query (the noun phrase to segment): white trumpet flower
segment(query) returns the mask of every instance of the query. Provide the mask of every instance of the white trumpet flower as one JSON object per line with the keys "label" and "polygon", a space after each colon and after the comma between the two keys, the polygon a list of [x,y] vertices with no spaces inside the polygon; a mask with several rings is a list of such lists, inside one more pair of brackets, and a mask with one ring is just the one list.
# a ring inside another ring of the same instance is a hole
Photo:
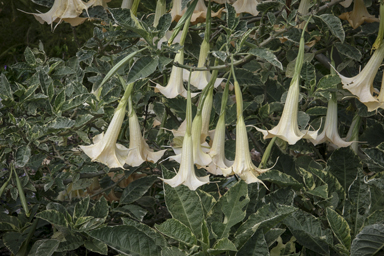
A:
{"label": "white trumpet flower", "polygon": [[234,162],[227,159],[226,160],[225,153],[225,114],[222,114],[218,120],[214,134],[212,146],[209,152],[209,154],[212,158],[212,162],[207,170],[211,173],[217,175],[223,175],[222,169],[225,169],[233,165]]}
{"label": "white trumpet flower", "polygon": [[163,150],[155,152],[151,149],[149,147],[145,140],[141,134],[140,126],[138,118],[130,102],[130,107],[129,120],[130,142],[128,155],[125,160],[128,165],[133,166],[140,166],[143,162],[147,161],[155,163],[162,157],[166,150]]}
{"label": "white trumpet flower", "polygon": [[205,185],[203,184],[209,183],[209,176],[199,177],[196,176],[194,166],[194,145],[192,136],[191,132],[192,128],[191,126],[192,120],[192,115],[191,96],[190,91],[188,92],[187,105],[186,117],[187,123],[187,129],[184,137],[181,155],[180,156],[181,160],[180,161],[180,167],[178,172],[176,176],[171,179],[161,179],[166,183],[173,187],[176,187],[182,184],[189,187],[192,190],[196,190],[200,186]]}
{"label": "white trumpet flower", "polygon": [[116,143],[118,136],[120,132],[122,123],[123,123],[126,111],[127,101],[130,92],[131,91],[127,89],[117,108],[104,136],[104,132],[98,135],[93,138],[93,145],[87,146],[80,146],[81,149],[94,161],[100,162],[106,165],[110,168],[123,168],[125,161],[126,156],[130,150],[120,144]]}
{"label": "white trumpet flower", "polygon": [[178,0],[173,0],[173,4],[170,13],[172,17],[172,21],[178,21],[183,15],[185,11],[182,10],[182,1]]}
{"label": "white trumpet flower", "polygon": [[331,100],[329,100],[328,105],[327,113],[324,128],[321,134],[319,134],[315,140],[310,139],[311,142],[315,145],[323,143],[327,141],[331,142],[334,145],[338,148],[339,147],[346,147],[350,146],[353,142],[347,142],[342,139],[341,138],[339,134],[337,129],[338,125],[337,108],[337,102],[336,95],[333,93]]}
{"label": "white trumpet flower", "polygon": [[384,58],[384,44],[381,44],[371,57],[370,59],[362,71],[357,75],[351,78],[345,77],[338,73],[343,85],[343,88],[349,91],[358,98],[358,100],[367,106],[369,111],[375,110],[378,104],[378,99],[372,95],[374,90],[373,83],[374,79],[379,68]]}
{"label": "white trumpet flower", "polygon": [[350,12],[346,12],[340,15],[339,18],[343,20],[348,20],[348,21],[354,30],[365,22],[368,23],[379,22],[379,19],[375,18],[375,16],[369,14],[364,2],[364,0],[354,0],[354,6],[352,11]]}
{"label": "white trumpet flower", "polygon": [[317,131],[313,131],[305,130],[301,131],[298,126],[298,108],[300,88],[300,73],[302,68],[304,56],[304,33],[305,29],[304,27],[300,42],[299,53],[297,59],[296,58],[295,72],[290,84],[282,115],[279,122],[277,126],[270,130],[264,130],[259,128],[255,128],[259,131],[263,133],[265,139],[272,138],[276,136],[286,141],[291,145],[293,145],[302,138],[304,138],[316,140],[317,136]]}
{"label": "white trumpet flower", "polygon": [[209,132],[209,128],[211,113],[212,108],[213,104],[213,86],[209,91],[205,100],[204,103],[202,111],[202,124],[200,140],[201,143],[205,142],[206,138],[207,137]]}
{"label": "white trumpet flower", "polygon": [[248,13],[254,15],[252,16],[257,16],[259,12],[258,10],[257,12],[257,5],[260,3],[256,0],[237,0],[233,5],[237,14],[244,13]]}

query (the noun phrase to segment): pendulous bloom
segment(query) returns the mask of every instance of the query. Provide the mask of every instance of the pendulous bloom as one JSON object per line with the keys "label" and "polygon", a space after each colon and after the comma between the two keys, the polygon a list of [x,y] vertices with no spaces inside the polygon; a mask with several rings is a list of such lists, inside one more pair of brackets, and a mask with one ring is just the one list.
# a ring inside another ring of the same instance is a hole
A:
{"label": "pendulous bloom", "polygon": [[117,108],[105,134],[103,133],[96,135],[93,139],[94,144],[87,146],[80,146],[81,149],[90,157],[92,161],[100,162],[106,165],[110,168],[123,168],[125,163],[125,159],[129,151],[127,148],[120,144],[116,143],[125,116],[127,103],[130,94],[133,86],[133,84],[127,86],[127,88]]}
{"label": "pendulous bloom", "polygon": [[129,124],[130,138],[129,151],[127,155],[125,160],[128,165],[133,166],[140,166],[143,162],[147,161],[155,163],[162,157],[166,150],[163,150],[155,152],[151,149],[149,147],[145,140],[141,134],[140,126],[138,118],[132,106],[131,97],[129,99]]}
{"label": "pendulous bloom", "polygon": [[248,13],[254,15],[252,16],[257,16],[259,12],[258,10],[257,12],[257,5],[260,3],[256,0],[237,0],[233,5],[233,6],[235,9],[237,14],[244,13]]}
{"label": "pendulous bloom", "polygon": [[345,77],[338,73],[343,85],[343,88],[349,91],[358,98],[358,100],[364,104],[368,107],[368,111],[372,111],[377,109],[378,101],[377,97],[373,96],[374,89],[373,84],[374,79],[382,62],[384,58],[384,44],[381,44],[371,57],[370,59],[362,71],[357,75],[351,78]]}
{"label": "pendulous bloom", "polygon": [[375,16],[369,14],[364,2],[364,0],[354,0],[354,6],[352,11],[351,12],[347,12],[340,15],[339,18],[343,20],[348,20],[348,21],[353,28],[354,30],[365,22],[368,23],[376,22],[379,22],[379,19],[375,18]]}
{"label": "pendulous bloom", "polygon": [[186,116],[187,124],[186,132],[184,136],[181,155],[180,166],[179,170],[176,176],[171,179],[161,179],[166,183],[173,187],[176,187],[182,184],[186,186],[192,190],[196,190],[198,187],[210,182],[209,181],[209,176],[199,177],[196,176],[194,166],[194,145],[191,132],[192,128],[192,113],[191,98],[190,91],[188,91]]}
{"label": "pendulous bloom", "polygon": [[347,142],[342,139],[341,138],[338,132],[337,102],[336,95],[337,94],[333,93],[332,94],[331,100],[328,101],[328,106],[325,124],[322,133],[318,135],[316,139],[314,140],[310,139],[311,142],[315,145],[323,143],[327,141],[331,142],[332,144],[336,146],[336,148],[342,147],[346,147],[350,146],[353,142]]}
{"label": "pendulous bloom", "polygon": [[[206,21],[207,13],[207,8],[204,2],[204,0],[198,0],[197,4],[193,12],[191,19],[191,23],[193,24],[202,23]],[[171,10],[170,13],[172,17],[172,21],[178,21],[182,17],[186,10],[186,8],[185,7],[182,11],[182,1],[180,0],[173,0],[173,5]],[[211,12],[212,17],[221,17],[221,14],[224,8],[222,8],[217,12]]]}
{"label": "pendulous bloom", "polygon": [[264,139],[272,138],[276,136],[286,141],[291,145],[293,145],[302,138],[312,139],[315,140],[317,136],[317,131],[313,131],[305,130],[301,131],[298,126],[298,109],[300,86],[300,73],[302,68],[304,56],[304,33],[305,29],[304,27],[300,42],[299,53],[296,60],[295,72],[290,84],[282,115],[279,122],[277,126],[270,130],[265,130],[257,128],[256,129],[264,134]]}

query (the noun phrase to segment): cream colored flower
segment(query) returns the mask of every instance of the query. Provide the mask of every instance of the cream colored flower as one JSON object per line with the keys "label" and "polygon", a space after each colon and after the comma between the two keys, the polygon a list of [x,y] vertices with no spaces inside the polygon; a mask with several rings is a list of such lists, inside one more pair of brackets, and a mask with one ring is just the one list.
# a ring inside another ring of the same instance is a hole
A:
{"label": "cream colored flower", "polygon": [[257,178],[259,175],[269,170],[270,169],[260,169],[254,165],[251,159],[248,141],[248,137],[244,120],[243,115],[243,102],[240,87],[237,81],[233,70],[234,80],[234,84],[236,97],[237,111],[236,134],[236,150],[235,159],[233,163],[230,167],[222,169],[223,175],[226,176],[234,174],[238,175],[242,179],[247,183],[251,183],[258,182],[262,183],[262,181]]}
{"label": "cream colored flower", "polygon": [[191,132],[193,128],[191,124],[192,122],[192,114],[191,95],[188,91],[187,104],[187,109],[186,113],[187,127],[184,137],[181,155],[180,166],[179,170],[176,176],[171,179],[161,179],[166,183],[173,187],[176,187],[182,184],[189,187],[189,189],[194,190],[203,185],[209,182],[209,176],[199,177],[196,176],[194,166],[194,144]]}
{"label": "cream colored flower", "polygon": [[183,15],[185,11],[183,10],[182,9],[182,1],[180,0],[173,0],[172,8],[170,12],[170,13],[172,17],[172,21],[178,21]]}
{"label": "cream colored flower", "polygon": [[93,139],[94,144],[89,146],[80,146],[81,149],[90,157],[92,161],[100,162],[106,165],[110,168],[123,168],[125,163],[125,159],[129,151],[128,149],[120,144],[116,143],[125,116],[127,103],[127,94],[125,94],[121,100],[117,108],[105,134],[103,133],[96,135]]}
{"label": "cream colored flower", "polygon": [[214,133],[212,146],[209,152],[209,154],[212,158],[212,162],[207,170],[211,173],[217,175],[223,175],[222,169],[225,169],[233,165],[234,161],[229,161],[225,156],[225,113],[221,114],[216,126]]}
{"label": "cream colored flower", "polygon": [[155,163],[162,157],[166,150],[163,150],[155,152],[151,149],[149,147],[145,140],[141,134],[140,126],[138,118],[132,106],[130,101],[129,108],[129,123],[130,139],[129,150],[128,155],[125,160],[128,165],[133,166],[140,166],[143,162],[147,161]]}
{"label": "cream colored flower", "polygon": [[270,130],[265,130],[257,128],[256,129],[264,134],[264,139],[272,138],[276,136],[286,141],[291,145],[295,144],[299,139],[304,138],[316,140],[317,136],[317,131],[299,130],[297,116],[298,118],[298,109],[300,86],[300,73],[302,68],[304,57],[304,30],[303,32],[300,41],[299,53],[296,59],[295,72],[290,84],[282,115],[279,122],[277,126]]}
{"label": "cream colored flower", "polygon": [[202,124],[200,140],[201,143],[205,142],[206,138],[208,135],[209,131],[209,127],[211,115],[211,112],[213,104],[213,86],[209,91],[204,102],[203,108],[202,111]]}
{"label": "cream colored flower", "polygon": [[354,30],[365,22],[368,23],[376,22],[379,22],[379,19],[375,18],[375,16],[369,14],[365,5],[364,0],[354,0],[354,6],[352,11],[351,12],[347,12],[340,15],[339,18],[343,20],[348,20],[348,21],[353,28]]}
{"label": "cream colored flower", "polygon": [[131,9],[134,0],[123,0],[122,5],[121,3],[121,8],[124,9]]}
{"label": "cream colored flower", "polygon": [[321,134],[319,134],[315,140],[311,139],[309,140],[315,145],[320,144],[325,142],[328,141],[330,142],[338,148],[341,147],[346,147],[350,146],[353,142],[347,142],[342,139],[341,138],[338,132],[338,120],[337,113],[338,115],[337,108],[337,102],[336,95],[333,93],[331,100],[328,101],[328,106],[325,125],[323,130]]}
{"label": "cream colored flower", "polygon": [[[204,2],[204,0],[198,0],[197,4],[191,18],[191,22],[192,24],[201,23],[205,22],[206,18],[207,10],[207,8]],[[171,10],[172,21],[178,21],[182,17],[186,10],[186,8],[182,9],[181,11],[182,5],[181,0],[173,0],[173,6]],[[217,12],[211,12],[211,16],[214,17],[221,17],[221,14],[224,8],[222,8]]]}
{"label": "cream colored flower", "polygon": [[[174,98],[179,95],[181,95],[185,98],[187,96],[187,92],[183,85],[183,69],[179,67],[173,66],[172,65],[172,69],[169,81],[168,82],[167,86],[164,87],[158,84],[156,85],[156,89],[162,93],[165,97],[170,98]],[[174,61],[179,63],[182,64],[184,63],[184,49],[181,49],[176,55]]]}
{"label": "cream colored flower", "polygon": [[235,9],[237,14],[244,13],[248,13],[254,15],[252,16],[257,16],[259,12],[258,10],[257,12],[257,5],[260,3],[256,0],[237,0],[233,5],[233,6]]}
{"label": "cream colored flower", "polygon": [[377,107],[379,102],[377,98],[373,96],[373,90],[374,92],[373,83],[374,79],[379,68],[384,58],[384,44],[381,44],[380,46],[374,53],[362,71],[357,75],[351,78],[345,77],[338,73],[343,85],[343,88],[349,91],[358,98],[358,100],[364,104],[368,107],[368,111],[372,111],[378,108]]}

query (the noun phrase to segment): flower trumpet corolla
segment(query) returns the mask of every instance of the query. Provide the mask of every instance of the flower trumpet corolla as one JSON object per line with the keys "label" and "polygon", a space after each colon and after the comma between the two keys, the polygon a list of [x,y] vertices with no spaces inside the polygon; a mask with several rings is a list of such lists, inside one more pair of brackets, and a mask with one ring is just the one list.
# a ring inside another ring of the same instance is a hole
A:
{"label": "flower trumpet corolla", "polygon": [[121,8],[124,9],[131,9],[131,8],[133,4],[133,0],[123,0],[122,5],[121,3]]}
{"label": "flower trumpet corolla", "polygon": [[170,13],[172,17],[172,21],[178,21],[183,15],[185,11],[182,10],[182,1],[178,0],[173,0],[173,4]]}
{"label": "flower trumpet corolla", "polygon": [[213,87],[211,87],[211,88],[208,92],[206,99],[205,99],[202,111],[202,124],[200,140],[201,143],[205,142],[206,138],[208,135],[209,131],[209,127],[213,102]]}
{"label": "flower trumpet corolla", "polygon": [[195,190],[199,187],[209,182],[209,176],[197,177],[195,173],[194,164],[193,147],[194,145],[191,132],[192,128],[191,126],[192,120],[192,114],[191,97],[190,92],[188,89],[187,107],[186,116],[187,124],[187,128],[186,132],[184,136],[181,155],[180,168],[176,176],[171,179],[161,179],[166,183],[173,187],[176,187],[182,184],[186,186],[191,190]]}
{"label": "flower trumpet corolla", "polygon": [[[237,175],[247,183],[251,183],[258,182],[262,183],[263,182],[256,177],[270,169],[260,169],[255,166],[252,161],[251,158],[248,141],[248,137],[244,120],[243,115],[243,105],[240,87],[234,75],[234,82],[236,98],[237,110],[236,135],[236,150],[235,159],[233,163],[230,167],[222,169],[223,175],[226,176],[233,174]],[[233,75],[235,74],[232,69],[232,71]]]}
{"label": "flower trumpet corolla", "polygon": [[138,118],[132,106],[131,97],[129,99],[129,125],[130,139],[129,150],[128,155],[125,160],[128,165],[133,166],[140,166],[143,162],[147,161],[155,163],[162,157],[166,150],[163,150],[156,152],[149,148],[148,144],[145,141],[141,134],[140,126]]}
{"label": "flower trumpet corolla", "polygon": [[[179,67],[173,66],[172,69],[171,73],[167,86],[164,87],[158,84],[156,85],[156,89],[162,93],[165,97],[170,98],[174,98],[179,95],[181,95],[185,98],[187,96],[187,92],[184,87],[183,84],[183,69]],[[184,62],[184,49],[180,49],[182,50],[179,50],[175,57],[174,62],[179,62],[177,63],[183,64]]]}
{"label": "flower trumpet corolla", "polygon": [[299,130],[297,118],[298,116],[298,107],[300,87],[300,73],[302,68],[304,56],[304,33],[305,29],[304,27],[300,42],[299,53],[297,59],[296,58],[295,72],[290,84],[282,115],[279,122],[277,126],[270,130],[266,130],[255,128],[259,131],[263,133],[265,139],[271,138],[276,136],[286,141],[291,145],[295,144],[295,143],[302,138],[306,138],[315,140],[317,136],[317,131],[303,131]]}
{"label": "flower trumpet corolla", "polygon": [[225,153],[225,113],[221,114],[217,124],[216,127],[213,140],[212,146],[209,152],[209,154],[212,158],[212,162],[207,170],[211,173],[217,175],[223,175],[222,169],[225,169],[233,165],[234,162],[227,159],[226,160]]}
{"label": "flower trumpet corolla", "polygon": [[358,100],[364,104],[368,107],[368,111],[372,111],[376,109],[378,105],[378,99],[372,95],[374,90],[373,86],[373,82],[377,72],[384,58],[384,44],[381,44],[371,57],[370,59],[362,71],[357,75],[351,78],[345,77],[338,73],[343,85],[343,88],[349,91],[358,98]]}
{"label": "flower trumpet corolla", "polygon": [[67,22],[71,24],[71,26],[76,26],[84,22],[87,18],[78,17],[84,10],[88,10],[89,5],[80,0],[55,0],[53,5],[51,9],[46,13],[32,13],[24,12],[30,14],[31,14],[42,24],[46,23],[51,25],[55,22],[59,23],[55,27],[63,21]]}
{"label": "flower trumpet corolla", "polygon": [[116,143],[125,116],[127,103],[128,98],[132,90],[133,84],[129,84],[127,89],[117,108],[105,134],[103,133],[96,135],[93,139],[94,144],[89,146],[80,146],[81,149],[94,161],[100,162],[106,165],[110,168],[123,168],[125,161],[126,156],[129,151],[126,147]]}
{"label": "flower trumpet corolla", "polygon": [[365,5],[364,0],[355,0],[353,9],[351,12],[347,12],[340,15],[339,18],[343,20],[348,20],[348,21],[353,28],[354,30],[365,22],[370,23],[375,22],[379,22],[379,19],[375,18],[375,16],[369,14]]}
{"label": "flower trumpet corolla", "polygon": [[347,142],[342,139],[339,135],[337,127],[338,127],[337,106],[337,102],[336,95],[337,94],[333,93],[331,99],[328,103],[328,107],[327,112],[324,128],[321,134],[319,134],[315,140],[311,139],[309,140],[315,145],[328,141],[335,145],[337,148],[340,147],[346,147],[350,146],[353,142]]}
{"label": "flower trumpet corolla", "polygon": [[257,12],[257,5],[260,3],[256,0],[237,0],[233,5],[237,14],[244,13],[248,13],[254,15],[252,16],[257,16],[259,12],[258,10]]}

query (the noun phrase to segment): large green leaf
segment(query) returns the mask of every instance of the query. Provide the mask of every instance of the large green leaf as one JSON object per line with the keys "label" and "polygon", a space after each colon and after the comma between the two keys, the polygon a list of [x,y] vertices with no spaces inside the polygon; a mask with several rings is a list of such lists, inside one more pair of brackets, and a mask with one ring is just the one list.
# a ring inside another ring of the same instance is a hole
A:
{"label": "large green leaf", "polygon": [[39,240],[35,242],[30,251],[28,255],[29,256],[50,256],[55,252],[58,247],[60,242],[58,240],[54,239],[42,239],[44,240]]}
{"label": "large green leaf", "polygon": [[265,60],[275,66],[282,70],[283,70],[283,68],[282,64],[273,53],[269,50],[265,48],[252,48],[248,53]]}
{"label": "large green leaf", "polygon": [[108,254],[108,246],[104,243],[100,241],[98,241],[94,239],[88,239],[90,240],[86,240],[84,243],[85,248],[88,250],[99,254],[106,255]]}
{"label": "large green leaf", "polygon": [[5,75],[2,73],[0,76],[0,98],[4,100],[10,99],[13,100],[13,93],[11,89],[10,85]]}
{"label": "large green leaf", "polygon": [[[364,227],[362,231],[355,238],[352,243],[351,250],[351,256],[365,256],[378,255],[382,255],[383,253],[382,249],[384,248],[384,224],[376,224]],[[377,252],[382,251],[379,253]]]}
{"label": "large green leaf", "polygon": [[316,17],[320,18],[328,27],[332,34],[335,36],[343,43],[345,38],[345,33],[341,22],[339,18],[332,14],[323,14],[321,15]]}
{"label": "large green leaf", "polygon": [[327,166],[329,167],[329,171],[338,179],[340,183],[343,187],[345,191],[347,190],[356,177],[358,168],[362,168],[362,165],[358,156],[349,148],[341,148],[334,151],[330,157],[327,162]]}
{"label": "large green leaf", "polygon": [[[173,188],[165,183],[164,182],[165,203],[166,201],[167,208],[170,213],[172,217],[178,220],[185,225],[191,229],[197,238],[200,238],[202,234],[202,230],[201,226],[204,219],[204,212],[200,198],[196,191],[192,191],[187,187],[183,185]],[[163,174],[165,178],[170,178],[172,173],[163,166],[162,165]]]}
{"label": "large green leaf", "polygon": [[91,237],[108,245],[108,246],[125,255],[131,255],[131,254],[143,256],[160,256],[161,249],[155,242],[152,237],[149,236],[135,227],[131,226],[123,225],[118,226],[110,227],[105,227],[87,232]]}
{"label": "large green leaf", "polygon": [[77,203],[76,202],[75,208],[73,214],[73,219],[76,220],[78,218],[83,217],[86,213],[88,209],[90,200],[90,197],[88,196],[84,198]]}
{"label": "large green leaf", "polygon": [[261,232],[256,232],[245,244],[237,253],[236,256],[269,256],[269,249],[267,244],[263,233]]}
{"label": "large green leaf", "polygon": [[336,42],[335,45],[338,52],[345,56],[355,60],[359,62],[362,57],[362,55],[360,51],[355,47],[349,44],[345,43]]}
{"label": "large green leaf", "polygon": [[147,225],[140,222],[138,222],[134,220],[126,218],[122,218],[123,222],[123,224],[128,226],[132,226],[143,232],[147,235],[152,238],[155,244],[161,247],[165,247],[167,244],[167,243],[163,235],[162,235],[156,230],[152,228]]}
{"label": "large green leaf", "polygon": [[255,213],[249,216],[249,217],[237,230],[235,234],[235,245],[239,250],[253,234],[259,229],[264,233],[291,214],[297,210],[297,208],[291,206],[283,205],[278,206],[280,207],[275,207],[268,204],[262,207]]}
{"label": "large green leaf", "polygon": [[146,176],[139,179],[135,180],[128,185],[124,190],[121,197],[120,202],[122,204],[129,204],[134,202],[143,196],[158,178],[158,177],[153,175],[151,176]]}
{"label": "large green leaf", "polygon": [[103,195],[89,210],[88,213],[88,215],[93,217],[96,218],[106,218],[108,215],[109,210],[109,206],[107,201]]}
{"label": "large green leaf", "polygon": [[349,250],[351,245],[351,240],[350,229],[348,224],[346,220],[335,211],[330,208],[327,208],[326,211],[327,215],[326,216],[330,227],[338,241],[342,244],[345,249]]}
{"label": "large green leaf", "polygon": [[155,58],[147,56],[139,59],[134,63],[129,72],[127,80],[127,84],[129,84],[141,79],[145,78],[152,74],[156,69],[158,64],[158,58]]}
{"label": "large green leaf", "polygon": [[3,242],[6,247],[14,254],[16,255],[22,245],[22,243],[26,240],[27,236],[27,234],[23,234],[16,232],[8,232],[3,235]]}
{"label": "large green leaf", "polygon": [[[369,185],[364,181],[364,174],[360,170],[357,176],[351,185],[348,191],[348,201],[350,205],[345,209],[350,213],[348,220],[353,224],[351,225],[353,232],[353,234],[356,235],[362,227],[365,221],[368,216],[371,205],[371,194]],[[347,210],[350,206],[350,211]]]}
{"label": "large green leaf", "polygon": [[291,232],[300,244],[311,250],[320,254],[321,255],[325,255],[329,254],[329,244],[332,244],[332,235],[330,230],[323,230],[322,227],[321,221],[312,215],[306,212],[299,210],[294,213],[283,221],[288,227]]}
{"label": "large green leaf", "polygon": [[24,167],[28,162],[31,156],[31,150],[28,144],[17,149],[16,154],[16,160],[15,165],[17,168]]}
{"label": "large green leaf", "polygon": [[212,210],[213,213],[209,220],[211,223],[212,231],[217,237],[219,239],[229,236],[229,232],[231,228],[236,224],[240,222],[245,218],[246,214],[246,206],[250,200],[248,194],[248,189],[247,185],[244,181],[240,180],[225,193],[218,201],[215,205]]}
{"label": "large green leaf", "polygon": [[53,210],[47,210],[40,212],[35,216],[38,218],[40,218],[47,221],[52,224],[55,225],[66,227],[68,226],[68,222],[65,217],[64,214],[56,210],[52,209]]}
{"label": "large green leaf", "polygon": [[237,251],[237,249],[235,245],[227,238],[222,238],[218,240],[217,240],[213,246],[209,249],[206,251],[210,254],[208,255],[214,255],[227,252],[233,251]]}
{"label": "large green leaf", "polygon": [[299,189],[304,186],[291,176],[289,175],[274,169],[273,169],[262,174],[258,177],[260,180],[267,181],[274,183],[282,187],[290,186],[295,189]]}
{"label": "large green leaf", "polygon": [[189,246],[193,246],[193,245],[197,244],[197,240],[195,236],[192,232],[190,228],[189,228],[179,221],[175,219],[169,219],[162,223],[163,224],[157,225],[155,226],[157,230],[158,230],[165,235],[175,240],[183,243]]}

